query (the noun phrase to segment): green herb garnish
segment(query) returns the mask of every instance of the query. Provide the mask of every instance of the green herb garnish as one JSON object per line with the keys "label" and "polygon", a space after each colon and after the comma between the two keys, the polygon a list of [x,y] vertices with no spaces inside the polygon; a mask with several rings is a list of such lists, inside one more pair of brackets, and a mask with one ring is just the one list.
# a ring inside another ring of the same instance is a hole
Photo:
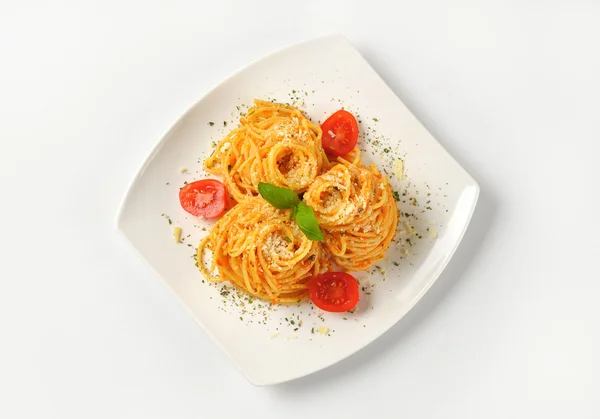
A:
{"label": "green herb garnish", "polygon": [[297,206],[293,206],[292,209],[290,216],[290,220],[293,221],[296,219],[297,209],[298,208]]}
{"label": "green herb garnish", "polygon": [[319,227],[312,208],[301,201],[296,193],[291,189],[280,187],[267,183],[260,182],[258,186],[258,190],[261,196],[274,207],[282,210],[287,209],[291,209],[290,220],[295,220],[298,226],[308,239],[315,241],[323,241],[323,234]]}
{"label": "green herb garnish", "polygon": [[260,182],[258,185],[258,190],[261,196],[274,207],[278,209],[289,209],[297,206],[300,201],[297,194],[291,189],[280,187],[267,183]]}
{"label": "green herb garnish", "polygon": [[301,231],[311,240],[316,241],[323,241],[323,236],[322,232],[319,227],[312,208],[304,203],[300,202],[297,207],[296,222]]}

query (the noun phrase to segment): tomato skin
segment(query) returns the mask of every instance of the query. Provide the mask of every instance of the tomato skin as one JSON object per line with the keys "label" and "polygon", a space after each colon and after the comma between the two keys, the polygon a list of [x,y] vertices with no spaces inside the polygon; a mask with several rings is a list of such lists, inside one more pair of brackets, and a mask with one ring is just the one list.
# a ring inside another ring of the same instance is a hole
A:
{"label": "tomato skin", "polygon": [[195,216],[202,216],[205,218],[215,218],[221,216],[227,208],[228,202],[228,195],[225,187],[223,183],[214,179],[204,179],[187,184],[180,189],[179,194],[180,203],[184,210]]}
{"label": "tomato skin", "polygon": [[350,112],[343,110],[339,110],[333,114],[321,124],[322,134],[322,141],[323,147],[327,153],[336,156],[344,156],[350,153],[354,148],[358,140],[358,125],[355,117]]}
{"label": "tomato skin", "polygon": [[350,274],[342,272],[328,272],[317,276],[312,279],[309,284],[309,294],[311,299],[315,305],[323,310],[331,312],[344,312],[353,309],[357,304],[359,300],[359,288],[357,280]]}

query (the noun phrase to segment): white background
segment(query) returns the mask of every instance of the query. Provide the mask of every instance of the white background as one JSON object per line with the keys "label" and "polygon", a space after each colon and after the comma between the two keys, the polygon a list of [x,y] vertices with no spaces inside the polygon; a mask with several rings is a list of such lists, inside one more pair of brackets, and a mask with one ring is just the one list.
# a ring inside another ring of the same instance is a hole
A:
{"label": "white background", "polygon": [[[600,3],[591,1],[373,1],[105,1],[91,2],[0,2],[0,220],[0,418],[211,418],[215,417],[304,418],[600,418],[600,244],[599,187],[600,97]],[[127,186],[147,153],[174,121],[212,86],[250,61],[283,46],[339,31],[348,37],[431,132],[479,182],[482,188],[480,203],[465,239],[446,271],[417,307],[380,339],[350,358],[317,374],[277,387],[253,388],[118,235],[113,220]]]}

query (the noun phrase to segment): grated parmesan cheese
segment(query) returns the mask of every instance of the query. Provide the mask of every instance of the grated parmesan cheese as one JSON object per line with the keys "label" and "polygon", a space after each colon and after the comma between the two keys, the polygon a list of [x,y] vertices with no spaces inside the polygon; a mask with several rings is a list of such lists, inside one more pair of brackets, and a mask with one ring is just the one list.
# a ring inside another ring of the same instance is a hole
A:
{"label": "grated parmesan cheese", "polygon": [[278,265],[275,263],[275,259],[291,259],[293,256],[293,252],[289,250],[288,243],[277,233],[273,233],[268,236],[264,243],[262,247],[262,251],[264,256],[270,263],[268,268],[275,269],[279,269]]}
{"label": "grated parmesan cheese", "polygon": [[396,159],[395,164],[395,174],[399,179],[403,180],[404,178],[404,161],[401,159]]}
{"label": "grated parmesan cheese", "polygon": [[231,144],[228,142],[224,144],[223,145],[220,149],[220,151],[221,153],[225,153],[230,147]]}
{"label": "grated parmesan cheese", "polygon": [[325,326],[320,326],[317,330],[318,333],[322,335],[326,335],[328,333],[329,329]]}
{"label": "grated parmesan cheese", "polygon": [[181,240],[181,235],[182,231],[181,227],[177,226],[175,226],[173,230],[173,237],[175,242],[179,243]]}
{"label": "grated parmesan cheese", "polygon": [[411,236],[416,236],[417,234],[417,232],[415,230],[408,222],[404,221],[404,224],[407,230]]}

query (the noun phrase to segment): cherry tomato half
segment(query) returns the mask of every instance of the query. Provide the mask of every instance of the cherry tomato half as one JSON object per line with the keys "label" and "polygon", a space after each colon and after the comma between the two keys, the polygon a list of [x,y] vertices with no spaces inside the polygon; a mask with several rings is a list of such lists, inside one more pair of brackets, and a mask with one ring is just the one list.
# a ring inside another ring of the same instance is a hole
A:
{"label": "cherry tomato half", "polygon": [[211,179],[205,179],[189,183],[180,189],[179,196],[181,205],[185,211],[195,216],[202,216],[206,218],[216,218],[223,214],[226,210],[228,198],[226,189],[223,183],[217,180]]}
{"label": "cherry tomato half", "polygon": [[327,272],[312,279],[309,284],[309,294],[312,301],[315,305],[323,310],[331,312],[344,312],[352,309],[357,305],[359,298],[359,288],[357,280],[349,274],[342,272]]}
{"label": "cherry tomato half", "polygon": [[344,156],[351,152],[356,145],[358,138],[358,125],[356,119],[351,113],[344,110],[339,110],[333,114],[321,124],[322,134],[322,144],[326,152],[335,156]]}

